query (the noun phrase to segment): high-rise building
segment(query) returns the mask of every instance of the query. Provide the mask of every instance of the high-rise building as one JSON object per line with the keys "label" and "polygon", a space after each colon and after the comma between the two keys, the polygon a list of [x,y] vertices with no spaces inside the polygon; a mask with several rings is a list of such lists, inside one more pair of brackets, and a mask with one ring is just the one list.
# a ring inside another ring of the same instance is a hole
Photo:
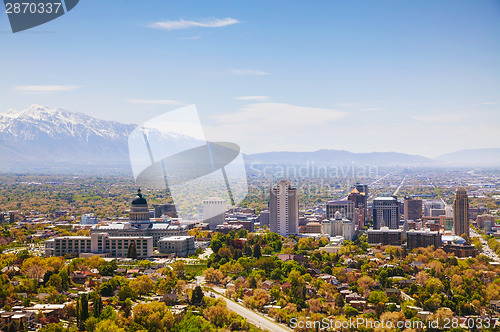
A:
{"label": "high-rise building", "polygon": [[456,192],[455,199],[453,203],[454,219],[454,234],[460,237],[463,233],[470,237],[469,226],[469,204],[468,197],[467,193],[465,189],[460,188]]}
{"label": "high-rise building", "polygon": [[409,196],[405,196],[404,201],[404,220],[417,220],[422,219],[422,200],[417,199],[413,199],[413,198]]}
{"label": "high-rise building", "polygon": [[[365,192],[361,192],[355,187],[348,196],[348,200],[353,202],[354,204],[354,209],[358,209],[358,219],[359,223],[363,225],[363,227],[366,221],[367,209],[367,197]],[[356,186],[360,186],[362,190],[363,188],[367,190],[367,185],[362,185],[356,184]],[[360,210],[362,210],[362,213],[360,213]],[[366,186],[366,188],[362,187]]]}
{"label": "high-rise building", "polygon": [[432,199],[430,200],[426,200],[423,202],[424,210],[424,216],[431,216],[431,209],[444,209],[445,207],[445,203],[444,205],[443,201],[436,199]]}
{"label": "high-rise building", "polygon": [[355,189],[357,189],[360,193],[364,193],[365,197],[368,197],[368,185],[364,184],[360,184],[358,181],[355,185]]}
{"label": "high-rise building", "polygon": [[270,226],[270,213],[268,210],[264,210],[260,212],[258,219],[261,228],[263,228],[265,226]]}
{"label": "high-rise building", "polygon": [[275,186],[270,189],[270,202],[269,206],[270,214],[270,230],[279,234],[285,237],[289,235],[298,233],[298,197],[297,188],[292,187],[290,182],[281,179]]}
{"label": "high-rise building", "polygon": [[331,219],[335,218],[335,214],[338,210],[341,213],[342,217],[351,220],[353,220],[354,207],[355,203],[349,200],[339,200],[337,201],[328,201],[326,205],[326,218]]}
{"label": "high-rise building", "polygon": [[482,229],[485,228],[485,221],[490,221],[490,226],[493,224],[495,224],[495,217],[492,215],[488,214],[485,214],[477,216],[476,223],[477,221],[477,226]]}
{"label": "high-rise building", "polygon": [[399,229],[399,204],[396,197],[378,197],[373,200],[373,229],[380,229],[383,225],[391,229]]}
{"label": "high-rise building", "polygon": [[203,216],[204,222],[209,223],[209,229],[215,229],[217,225],[222,225],[225,221],[225,217],[226,205],[225,200],[216,197],[212,198],[208,198],[203,201]]}
{"label": "high-rise building", "polygon": [[446,214],[446,209],[431,209],[430,212],[430,217],[434,217],[445,216]]}

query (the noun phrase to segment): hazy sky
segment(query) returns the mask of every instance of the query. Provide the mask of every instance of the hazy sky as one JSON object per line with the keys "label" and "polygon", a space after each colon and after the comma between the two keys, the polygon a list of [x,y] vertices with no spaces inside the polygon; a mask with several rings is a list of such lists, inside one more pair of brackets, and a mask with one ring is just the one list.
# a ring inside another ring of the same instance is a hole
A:
{"label": "hazy sky", "polygon": [[104,119],[130,123],[141,123],[152,117],[187,104],[196,104],[208,139],[238,143],[245,153],[284,150],[309,151],[323,148],[348,150],[353,152],[396,151],[433,157],[446,152],[469,148],[500,147],[500,2],[495,0],[335,1],[216,1],[82,0],[72,11],[54,21],[28,31],[12,34],[6,14],[0,12],[0,111],[25,108],[33,103],[80,112]]}

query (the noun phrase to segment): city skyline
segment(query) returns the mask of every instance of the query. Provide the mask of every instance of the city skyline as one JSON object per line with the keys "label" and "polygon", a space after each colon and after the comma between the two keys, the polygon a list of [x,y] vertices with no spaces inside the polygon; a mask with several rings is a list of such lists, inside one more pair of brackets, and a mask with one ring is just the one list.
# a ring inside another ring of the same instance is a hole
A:
{"label": "city skyline", "polygon": [[[357,152],[392,151],[433,157],[451,151],[476,148],[494,148],[500,137],[494,125],[499,121],[500,83],[498,76],[500,43],[496,37],[500,27],[500,7],[493,1],[474,2],[404,3],[322,3],[315,5],[255,2],[251,8],[236,3],[216,2],[200,5],[189,3],[126,3],[119,7],[96,1],[86,1],[60,19],[25,32],[11,34],[6,15],[0,15],[0,37],[7,51],[2,54],[2,71],[0,113],[12,108],[23,109],[34,103],[76,111],[105,119],[128,123],[141,123],[145,115],[149,118],[184,105],[196,104],[208,140],[235,142],[247,153],[266,151],[312,151],[324,148]],[[98,13],[113,12],[113,16],[102,14]]]}

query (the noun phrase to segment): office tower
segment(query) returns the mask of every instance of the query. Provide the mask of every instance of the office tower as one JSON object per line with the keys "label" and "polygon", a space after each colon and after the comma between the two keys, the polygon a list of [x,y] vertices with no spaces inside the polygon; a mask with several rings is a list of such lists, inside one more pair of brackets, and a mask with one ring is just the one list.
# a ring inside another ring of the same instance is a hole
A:
{"label": "office tower", "polygon": [[368,185],[364,184],[360,184],[358,181],[355,185],[355,189],[357,189],[359,193],[364,193],[365,197],[368,197]]}
{"label": "office tower", "polygon": [[321,222],[322,233],[327,234],[330,236],[343,236],[347,240],[353,240],[356,234],[356,231],[354,221],[342,217],[340,210],[334,213],[334,218],[330,219],[326,219]]}
{"label": "office tower", "polygon": [[204,222],[209,223],[209,229],[215,229],[217,225],[223,224],[225,220],[225,215],[226,207],[225,200],[221,199],[217,197],[214,197],[203,200],[203,216]]}
{"label": "office tower", "polygon": [[83,214],[81,217],[81,225],[95,225],[99,223],[98,219],[95,215],[90,213],[91,214]]}
{"label": "office tower", "polygon": [[173,204],[162,204],[160,205],[154,205],[154,217],[157,218],[161,218],[165,216],[167,216],[173,218],[177,218],[177,214],[176,212],[175,205]]}
{"label": "office tower", "polygon": [[348,200],[353,202],[354,204],[354,209],[357,209],[362,210],[362,214],[358,212],[358,219],[359,223],[363,225],[363,227],[366,220],[367,212],[367,197],[365,192],[361,192],[356,188],[354,188],[348,196]]}
{"label": "office tower", "polygon": [[490,226],[495,224],[495,217],[492,215],[486,214],[481,215],[477,216],[476,223],[477,221],[477,226],[482,229],[485,228],[485,221],[490,221]]}
{"label": "office tower", "polygon": [[380,229],[383,225],[391,229],[398,229],[399,225],[399,204],[396,197],[378,197],[373,200],[373,229]]}
{"label": "office tower", "polygon": [[443,209],[445,208],[445,204],[440,200],[432,199],[434,200],[426,200],[423,202],[424,208],[424,216],[431,216],[431,209]]}
{"label": "office tower", "polygon": [[422,200],[417,199],[413,199],[413,198],[409,196],[405,196],[404,201],[404,220],[415,220],[422,219]]}
{"label": "office tower", "polygon": [[345,219],[353,220],[354,206],[354,202],[353,202],[349,200],[341,200],[337,201],[331,201],[327,202],[326,207],[326,218],[331,219],[335,218],[335,212],[339,211],[341,214],[342,218],[347,218]]}
{"label": "office tower", "polygon": [[446,214],[446,210],[444,209],[431,209],[430,212],[430,217],[434,217],[445,216]]}
{"label": "office tower", "polygon": [[269,227],[270,225],[270,213],[268,210],[264,210],[260,212],[258,219],[261,228],[263,228],[265,226]]}
{"label": "office tower", "polygon": [[453,204],[454,216],[454,234],[460,237],[463,233],[470,237],[469,226],[469,203],[467,193],[465,189],[461,188],[457,190]]}
{"label": "office tower", "polygon": [[270,214],[270,230],[279,234],[285,237],[289,235],[298,233],[298,197],[297,188],[293,188],[290,182],[281,179],[275,186],[270,189],[270,202],[269,206]]}

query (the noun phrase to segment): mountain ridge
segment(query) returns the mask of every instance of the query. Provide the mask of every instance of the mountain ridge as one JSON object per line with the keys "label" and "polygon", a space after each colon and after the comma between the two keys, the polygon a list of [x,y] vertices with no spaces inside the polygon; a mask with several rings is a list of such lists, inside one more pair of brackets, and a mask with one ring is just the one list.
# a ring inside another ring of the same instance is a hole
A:
{"label": "mountain ridge", "polygon": [[[0,114],[0,168],[13,170],[43,166],[49,168],[53,165],[97,165],[101,166],[110,165],[129,170],[128,137],[137,125],[101,120],[82,113],[78,113],[56,108],[50,108],[36,104],[20,111],[12,109]],[[266,164],[303,164],[307,162],[334,165],[361,164],[381,166],[432,166],[473,165],[500,166],[500,149],[485,149],[463,150],[445,154],[433,159],[416,155],[394,152],[381,152],[355,153],[345,150],[321,149],[316,151],[306,152],[280,151],[246,154],[245,158],[249,163]],[[173,134],[171,139],[176,139]]]}

